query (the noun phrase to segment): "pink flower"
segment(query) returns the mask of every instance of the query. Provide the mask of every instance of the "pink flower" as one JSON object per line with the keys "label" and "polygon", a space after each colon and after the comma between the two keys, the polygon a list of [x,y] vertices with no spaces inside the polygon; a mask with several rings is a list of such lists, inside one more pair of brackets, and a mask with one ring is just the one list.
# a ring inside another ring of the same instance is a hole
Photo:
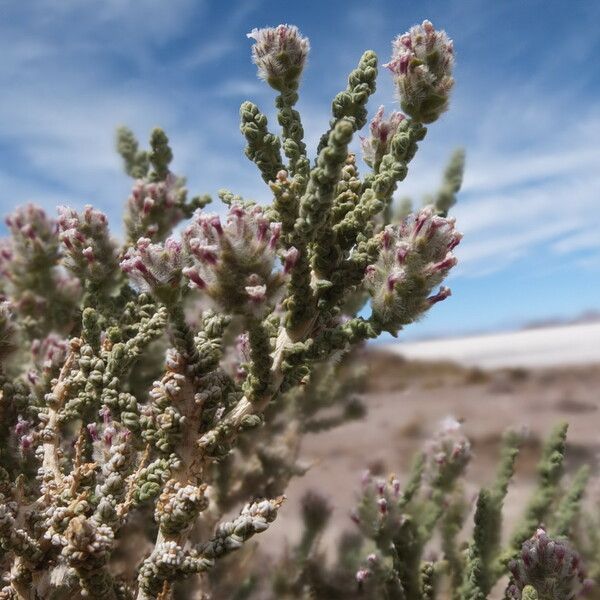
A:
{"label": "pink flower", "polygon": [[291,272],[296,265],[300,254],[297,248],[292,246],[286,251],[283,254],[284,273],[287,274]]}
{"label": "pink flower", "polygon": [[371,573],[369,570],[365,569],[359,569],[356,573],[355,578],[357,582],[359,585],[363,584],[365,580],[369,577]]}
{"label": "pink flower", "polygon": [[390,143],[392,139],[405,117],[402,113],[396,111],[392,112],[388,119],[384,119],[384,106],[380,106],[375,116],[370,123],[370,136],[366,138],[361,138],[361,144],[363,155],[363,160],[371,167],[378,165],[384,155],[389,151]]}
{"label": "pink flower", "polygon": [[426,446],[427,465],[426,470],[426,478],[433,482],[455,476],[464,470],[471,458],[471,444],[463,433],[461,423],[452,417],[446,417],[442,422],[440,428]]}
{"label": "pink flower", "polygon": [[58,207],[59,218],[58,223],[60,234],[60,239],[66,249],[66,266],[79,277],[102,283],[117,269],[116,248],[110,237],[107,217],[102,213],[88,204],[80,215],[76,210],[62,206]]}
{"label": "pink flower", "polygon": [[25,263],[29,263],[42,257],[51,262],[55,261],[58,257],[57,222],[49,218],[43,209],[33,204],[28,204],[18,208],[6,218],[5,222],[11,231],[12,237],[12,255],[22,258]]}
{"label": "pink flower", "polygon": [[510,561],[509,566],[515,584],[511,592],[515,598],[521,598],[521,592],[525,586],[530,585],[537,590],[540,598],[574,598],[589,588],[590,581],[586,579],[586,574],[579,555],[567,540],[560,538],[552,539],[543,528],[539,528],[532,538],[523,544],[519,559]]}
{"label": "pink flower", "polygon": [[[183,244],[188,264],[182,273],[189,281],[190,287],[200,289],[215,302],[231,311],[256,313],[266,308],[283,282],[283,274],[274,269],[281,232],[281,224],[270,221],[261,206],[245,206],[236,203],[232,205],[224,223],[217,215],[206,214],[199,211],[195,214],[191,224],[183,231]],[[284,255],[284,269],[291,269],[297,258],[297,250],[290,248]]]}
{"label": "pink flower", "polygon": [[162,298],[166,295],[175,292],[179,289],[183,262],[182,246],[179,242],[172,238],[167,239],[163,244],[153,244],[149,238],[139,238],[135,248],[129,248],[120,264],[122,270],[128,274],[134,286],[143,291],[158,294]]}
{"label": "pink flower", "polygon": [[460,242],[462,235],[456,231],[454,219],[441,217],[434,214],[432,207],[426,207],[417,213],[409,216],[399,224],[387,226],[380,235],[380,253],[377,261],[365,269],[364,286],[371,294],[373,311],[382,324],[389,325],[394,329],[411,322],[434,304],[450,296],[450,290],[442,286],[437,293],[432,294],[434,288],[440,285],[457,260],[452,251]]}
{"label": "pink flower", "polygon": [[133,186],[127,202],[127,210],[125,219],[129,238],[134,240],[140,237],[148,237],[154,242],[163,239],[172,228],[185,217],[182,208],[187,192],[183,181],[169,171],[164,180],[156,182],[150,182],[145,179],[136,180]]}
{"label": "pink flower", "polygon": [[276,27],[253,29],[246,37],[255,40],[252,50],[253,62],[258,66],[258,75],[278,91],[282,91],[291,84],[295,84],[299,78],[305,65],[310,47],[308,39],[301,35],[297,27],[283,24]]}
{"label": "pink flower", "polygon": [[453,44],[444,31],[436,31],[431,22],[426,20],[420,25],[411,28],[408,32],[397,37],[393,43],[392,60],[385,66],[394,74],[400,95],[402,109],[415,120],[425,123],[432,123],[447,109],[449,96],[454,83],[452,72],[454,64],[454,55]]}

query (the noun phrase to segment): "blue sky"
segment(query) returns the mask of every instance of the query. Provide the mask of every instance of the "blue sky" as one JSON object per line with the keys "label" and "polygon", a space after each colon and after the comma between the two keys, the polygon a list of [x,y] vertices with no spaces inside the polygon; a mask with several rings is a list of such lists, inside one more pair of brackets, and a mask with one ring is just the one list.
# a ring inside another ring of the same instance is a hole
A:
{"label": "blue sky", "polygon": [[[435,187],[452,148],[466,146],[468,161],[464,188],[455,214],[465,237],[457,252],[460,262],[450,282],[454,295],[408,333],[407,337],[512,327],[533,319],[575,315],[587,309],[600,309],[600,73],[599,1],[555,0],[418,0],[327,0],[291,3],[282,1],[138,0],[0,0],[0,212],[7,213],[17,204],[33,200],[53,212],[56,204],[96,205],[118,223],[130,184],[113,149],[115,126],[125,123],[144,139],[155,124],[165,127],[173,143],[176,172],[187,175],[191,193],[215,193],[221,186],[267,203],[268,191],[243,153],[243,141],[238,130],[238,104],[250,98],[272,116],[273,93],[257,79],[245,34],[254,27],[293,22],[310,38],[312,48],[299,103],[311,148],[327,125],[331,98],[345,85],[346,76],[365,49],[375,49],[382,63],[389,59],[391,38],[427,17],[454,39],[457,56],[456,85],[450,112],[432,126],[397,195],[418,198]],[[392,79],[382,68],[372,112],[382,103],[390,110],[395,106]]]}

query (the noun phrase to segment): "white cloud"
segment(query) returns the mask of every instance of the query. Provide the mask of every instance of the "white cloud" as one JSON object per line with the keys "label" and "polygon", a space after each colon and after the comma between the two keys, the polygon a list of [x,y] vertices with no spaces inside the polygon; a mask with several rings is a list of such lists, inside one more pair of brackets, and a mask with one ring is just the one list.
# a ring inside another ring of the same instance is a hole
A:
{"label": "white cloud", "polygon": [[[455,210],[460,229],[466,234],[458,254],[462,262],[466,265],[464,272],[479,272],[479,267],[484,267],[486,273],[503,268],[529,253],[553,250],[567,260],[569,254],[592,246],[592,230],[596,230],[596,246],[600,245],[597,234],[600,229],[600,215],[597,208],[599,203],[600,175],[582,160],[583,166],[574,159],[571,169],[555,169],[555,162],[547,160],[545,169],[531,169],[532,179],[525,177],[519,180],[520,185],[504,191],[505,179],[501,176],[502,168],[496,169],[499,174],[495,187],[493,178],[487,176],[485,189],[492,189],[493,193],[469,194],[468,200],[459,203]],[[578,150],[573,151],[574,156],[579,155]],[[493,164],[490,172],[495,171]]]}
{"label": "white cloud", "polygon": [[559,254],[566,254],[581,250],[592,250],[600,248],[600,233],[596,225],[592,228],[580,231],[573,235],[564,238],[555,243],[552,247],[555,252]]}
{"label": "white cloud", "polygon": [[214,90],[213,95],[219,98],[238,97],[244,100],[251,97],[262,96],[268,93],[268,88],[264,83],[257,80],[241,79],[231,79],[223,82]]}
{"label": "white cloud", "polygon": [[236,46],[229,40],[215,40],[208,42],[203,42],[202,45],[189,52],[187,56],[179,62],[179,67],[186,69],[196,69],[213,63],[221,59],[232,51]]}

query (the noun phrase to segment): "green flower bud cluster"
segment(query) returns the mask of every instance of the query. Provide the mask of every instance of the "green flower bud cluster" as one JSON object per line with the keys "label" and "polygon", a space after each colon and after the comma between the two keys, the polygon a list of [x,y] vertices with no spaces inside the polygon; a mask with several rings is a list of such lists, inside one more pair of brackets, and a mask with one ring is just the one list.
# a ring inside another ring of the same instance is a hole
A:
{"label": "green flower bud cluster", "polygon": [[159,458],[140,470],[137,478],[134,496],[134,500],[139,503],[144,503],[158,496],[169,478],[172,466],[175,461],[173,456],[165,458]]}
{"label": "green flower bud cluster", "polygon": [[262,500],[249,503],[241,510],[240,515],[233,520],[219,524],[214,538],[207,543],[199,546],[197,550],[205,557],[211,559],[217,558],[241,548],[243,543],[256,534],[266,530],[271,522],[276,518],[278,510],[286,498],[281,497],[273,500]]}

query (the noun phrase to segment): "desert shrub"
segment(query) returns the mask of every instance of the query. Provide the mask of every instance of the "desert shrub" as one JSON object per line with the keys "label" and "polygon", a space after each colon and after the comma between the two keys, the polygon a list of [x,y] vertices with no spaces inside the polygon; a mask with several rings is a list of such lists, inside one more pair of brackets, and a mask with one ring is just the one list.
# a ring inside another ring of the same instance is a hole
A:
{"label": "desert shrub", "polygon": [[298,544],[280,560],[270,583],[276,598],[358,598],[423,600],[437,598],[471,600],[488,598],[564,600],[582,595],[597,598],[598,553],[596,506],[584,510],[582,502],[590,471],[585,465],[568,477],[564,472],[567,424],[561,424],[550,434],[541,451],[535,486],[516,523],[503,523],[503,507],[523,436],[511,430],[504,435],[495,474],[473,502],[466,491],[465,470],[471,458],[471,447],[458,422],[448,417],[436,434],[415,458],[413,467],[402,483],[394,474],[384,478],[364,473],[355,509],[350,516],[356,527],[341,536],[336,557],[332,560],[320,545],[331,511],[328,501],[314,493],[308,493],[303,504],[303,532]]}
{"label": "desert shrub", "polygon": [[[448,107],[454,58],[450,39],[427,21],[395,39],[389,64],[404,113],[377,111],[361,144],[368,169],[362,177],[348,145],[368,121],[367,101],[376,89],[377,56],[365,51],[332,105],[332,118],[311,161],[305,144],[301,116],[294,107],[310,44],[293,26],[253,30],[253,57],[260,75],[274,90],[280,134],[271,133],[265,115],[251,101],[241,105],[240,116],[247,157],[256,164],[273,200],[266,206],[226,190],[219,193],[226,214],[208,213],[208,196],[188,198],[184,179],[171,172],[172,151],[164,131],[154,130],[144,151],[130,130],[120,129],[117,148],[134,183],[126,205],[124,242],[112,238],[107,217],[89,205],[82,211],[60,206],[56,219],[32,204],[16,209],[6,220],[11,235],[0,246],[0,460],[0,557],[3,599],[137,599],[196,598],[249,596],[257,578],[232,556],[276,518],[289,479],[305,470],[299,459],[301,437],[363,415],[350,362],[360,345],[386,331],[395,335],[451,293],[442,283],[456,262],[453,251],[461,238],[449,213],[461,183],[463,154],[453,156],[440,189],[422,208],[393,210],[392,199],[428,129]],[[478,524],[466,557],[451,546],[457,518],[465,513],[459,502],[447,510],[469,453],[466,445],[456,454],[441,437],[439,452],[451,453],[430,482],[432,494],[423,500],[419,494],[427,463],[421,460],[398,502],[395,481],[364,497],[361,535],[372,540],[381,556],[361,570],[360,584],[382,586],[389,598],[431,597],[437,575],[436,564],[422,561],[422,551],[433,530],[442,523],[456,589],[487,594],[501,564],[496,525],[511,459],[503,457],[498,483],[480,496]],[[544,482],[510,548],[514,555],[522,543],[546,544],[544,536],[526,542],[546,512],[557,480],[550,465]],[[297,551],[298,566],[308,561],[316,535],[326,521],[318,496],[305,501],[307,532]],[[557,511],[563,534],[577,511],[575,498]],[[542,598],[526,563],[513,568],[513,589],[529,579]],[[380,516],[414,514],[395,523]],[[274,594],[289,593],[280,576]],[[348,537],[344,545],[349,553],[359,547]],[[357,590],[355,573],[343,584]]]}

